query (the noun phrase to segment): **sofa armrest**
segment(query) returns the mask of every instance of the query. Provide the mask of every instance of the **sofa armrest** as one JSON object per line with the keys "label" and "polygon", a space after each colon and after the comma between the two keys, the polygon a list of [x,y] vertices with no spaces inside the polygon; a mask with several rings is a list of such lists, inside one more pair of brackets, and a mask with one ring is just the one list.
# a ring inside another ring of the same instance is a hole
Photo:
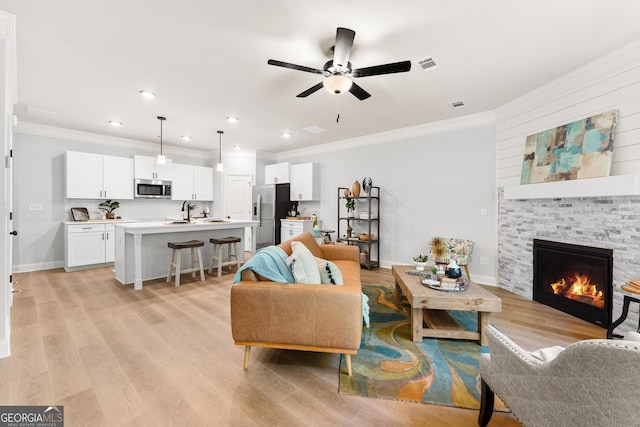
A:
{"label": "sofa armrest", "polygon": [[325,285],[292,284],[269,282],[242,281],[231,287],[231,318],[232,334],[235,341],[242,343],[260,343],[308,346],[357,350],[360,345],[362,326],[362,302],[361,283],[351,280],[343,286]]}

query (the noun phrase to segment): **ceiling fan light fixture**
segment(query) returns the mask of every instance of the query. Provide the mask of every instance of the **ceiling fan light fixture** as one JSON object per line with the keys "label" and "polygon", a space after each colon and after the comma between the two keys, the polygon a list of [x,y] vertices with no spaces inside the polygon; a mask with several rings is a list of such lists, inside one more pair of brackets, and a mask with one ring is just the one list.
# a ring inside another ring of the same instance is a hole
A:
{"label": "ceiling fan light fixture", "polygon": [[323,85],[328,92],[336,94],[340,94],[349,90],[353,84],[352,80],[345,76],[341,74],[335,74],[328,77],[323,81]]}

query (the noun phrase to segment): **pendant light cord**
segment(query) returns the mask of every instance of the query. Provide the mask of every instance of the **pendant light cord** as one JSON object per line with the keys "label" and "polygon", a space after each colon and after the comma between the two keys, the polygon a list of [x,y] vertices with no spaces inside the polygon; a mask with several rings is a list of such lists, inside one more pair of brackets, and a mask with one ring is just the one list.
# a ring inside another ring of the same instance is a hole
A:
{"label": "pendant light cord", "polygon": [[161,143],[161,150],[160,154],[162,157],[163,153],[163,121],[167,119],[166,118],[161,116],[158,116],[157,119],[160,120],[161,126],[161,133],[160,137]]}

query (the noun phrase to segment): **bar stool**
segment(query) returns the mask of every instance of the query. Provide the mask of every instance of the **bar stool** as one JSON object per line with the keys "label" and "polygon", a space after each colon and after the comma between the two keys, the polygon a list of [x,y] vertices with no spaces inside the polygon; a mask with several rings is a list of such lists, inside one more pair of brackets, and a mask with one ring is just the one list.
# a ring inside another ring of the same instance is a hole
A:
{"label": "bar stool", "polygon": [[[199,270],[201,281],[205,280],[200,248],[204,246],[204,242],[197,240],[190,240],[192,241],[180,242],[170,242],[166,245],[173,250],[172,251],[167,278],[167,282],[171,282],[172,269],[175,269],[175,285],[177,288],[180,284],[180,277],[182,273],[192,273],[192,277],[196,278],[196,272]],[[181,270],[181,255],[182,249],[191,249],[191,268],[187,269]],[[196,251],[197,253],[197,260],[196,257]]]}
{"label": "bar stool", "polygon": [[[238,256],[238,249],[237,244],[241,242],[241,239],[237,237],[226,237],[222,238],[211,238],[210,241],[213,245],[211,260],[208,272],[211,275],[214,267],[214,260],[217,260],[217,277],[221,276],[222,267],[225,266],[236,264],[237,268],[240,269],[240,264]],[[228,255],[226,261],[223,261],[222,254],[222,249],[224,245],[227,245],[227,253]],[[235,261],[231,261],[231,257],[235,257]],[[233,247],[233,254],[230,252]]]}

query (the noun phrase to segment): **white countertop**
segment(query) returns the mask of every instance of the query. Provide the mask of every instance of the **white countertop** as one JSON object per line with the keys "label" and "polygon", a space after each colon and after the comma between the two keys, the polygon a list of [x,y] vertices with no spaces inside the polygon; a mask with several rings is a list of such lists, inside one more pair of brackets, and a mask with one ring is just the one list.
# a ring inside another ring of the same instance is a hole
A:
{"label": "white countertop", "polygon": [[116,224],[127,223],[138,222],[135,220],[126,220],[122,219],[118,220],[110,220],[104,219],[106,220],[99,220],[77,221],[62,221],[63,224],[70,225],[77,225],[98,224]]}
{"label": "white countertop", "polygon": [[127,234],[152,234],[177,232],[206,230],[225,229],[247,227],[257,227],[260,222],[251,220],[226,220],[222,221],[198,220],[190,223],[186,223],[178,221],[146,222],[120,223],[115,225],[122,227]]}

